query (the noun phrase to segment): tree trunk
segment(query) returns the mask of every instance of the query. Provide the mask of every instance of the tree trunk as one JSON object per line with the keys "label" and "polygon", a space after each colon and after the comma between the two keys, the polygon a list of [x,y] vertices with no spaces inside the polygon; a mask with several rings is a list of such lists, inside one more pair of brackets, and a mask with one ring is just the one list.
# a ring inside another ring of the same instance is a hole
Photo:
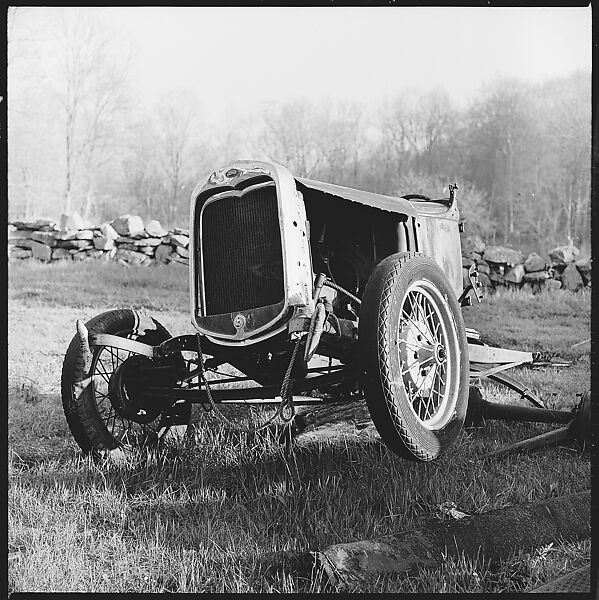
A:
{"label": "tree trunk", "polygon": [[496,564],[518,551],[528,551],[551,543],[591,538],[591,502],[590,489],[579,493],[493,511],[435,523],[420,529],[401,532],[374,539],[334,545],[313,555],[316,566],[321,568],[326,575],[328,583],[340,591],[347,591],[373,583],[382,573],[404,573],[415,572],[424,567],[437,568],[450,556],[455,559],[486,560]]}

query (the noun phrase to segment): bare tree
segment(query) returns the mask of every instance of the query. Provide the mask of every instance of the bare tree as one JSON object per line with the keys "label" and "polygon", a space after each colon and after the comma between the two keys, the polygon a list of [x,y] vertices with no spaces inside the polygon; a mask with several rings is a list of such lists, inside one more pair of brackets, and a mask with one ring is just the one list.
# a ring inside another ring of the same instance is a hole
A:
{"label": "bare tree", "polygon": [[102,26],[87,9],[83,11],[68,9],[57,14],[56,24],[60,51],[61,75],[58,86],[64,113],[64,140],[65,162],[63,212],[70,212],[74,207],[73,194],[79,182],[81,196],[85,197],[84,202],[78,201],[78,207],[87,215],[91,212],[96,184],[95,173],[97,169],[106,158],[105,153],[115,119],[126,107],[126,77],[128,65],[128,57],[117,56],[118,49],[115,43],[114,32]]}
{"label": "bare tree", "polygon": [[260,143],[265,153],[272,159],[287,166],[299,176],[314,177],[316,173],[324,164],[324,156],[322,150],[320,132],[317,125],[317,113],[315,105],[303,99],[274,106],[263,113],[263,122],[264,126],[260,138]]}
{"label": "bare tree", "polygon": [[164,189],[166,194],[167,202],[162,204],[164,218],[166,222],[172,224],[177,214],[178,202],[181,196],[182,188],[186,183],[185,178],[188,166],[188,155],[194,131],[194,126],[197,122],[198,104],[194,95],[187,91],[176,91],[162,97],[157,107],[158,138],[160,142],[160,162],[164,179]]}

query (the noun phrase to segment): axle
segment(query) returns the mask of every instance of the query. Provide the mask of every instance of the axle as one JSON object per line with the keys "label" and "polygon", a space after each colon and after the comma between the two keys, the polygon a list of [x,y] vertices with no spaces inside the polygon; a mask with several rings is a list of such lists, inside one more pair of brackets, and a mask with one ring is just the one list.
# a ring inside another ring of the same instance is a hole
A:
{"label": "axle", "polygon": [[574,414],[570,411],[552,410],[527,406],[494,403],[484,400],[478,388],[472,386],[470,389],[468,408],[466,418],[466,424],[470,426],[475,426],[480,425],[486,420],[498,420],[522,422],[541,422],[561,424],[568,424],[574,418]]}

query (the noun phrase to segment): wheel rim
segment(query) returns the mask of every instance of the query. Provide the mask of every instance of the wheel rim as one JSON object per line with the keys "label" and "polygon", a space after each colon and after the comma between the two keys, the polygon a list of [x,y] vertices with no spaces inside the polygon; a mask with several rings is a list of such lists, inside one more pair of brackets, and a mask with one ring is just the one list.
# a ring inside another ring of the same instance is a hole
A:
{"label": "wheel rim", "polygon": [[[93,390],[95,405],[98,415],[109,435],[113,437],[118,445],[130,446],[149,441],[157,436],[160,416],[149,423],[144,424],[133,421],[119,414],[113,405],[109,397],[109,381],[115,369],[128,358],[137,353],[110,346],[99,346],[94,349],[91,369]],[[123,331],[114,335],[133,339],[131,332]]]}
{"label": "wheel rim", "polygon": [[458,384],[457,370],[459,362],[459,346],[457,336],[450,309],[445,298],[434,284],[425,280],[421,280],[409,286],[402,301],[397,336],[399,351],[401,376],[399,382],[403,388],[411,411],[424,428],[431,430],[437,430],[445,426],[453,417],[458,395]]}

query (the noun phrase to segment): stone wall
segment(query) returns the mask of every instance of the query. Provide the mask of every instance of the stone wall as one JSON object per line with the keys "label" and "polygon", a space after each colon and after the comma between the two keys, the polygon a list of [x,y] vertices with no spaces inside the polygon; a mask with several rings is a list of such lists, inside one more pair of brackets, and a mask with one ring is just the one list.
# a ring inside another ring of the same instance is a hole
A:
{"label": "stone wall", "polygon": [[[156,219],[144,224],[140,216],[122,215],[110,222],[95,226],[75,214],[69,216],[63,215],[59,223],[43,219],[28,222],[15,220],[8,225],[8,255],[11,260],[34,258],[46,262],[61,260],[114,260],[124,265],[145,265],[174,262],[188,264],[189,230],[179,228],[165,230]],[[488,246],[479,237],[463,235],[461,239],[464,283],[468,285],[468,269],[475,262],[478,268],[479,279],[484,287],[490,290],[503,286],[539,291],[544,288],[562,288],[575,291],[591,285],[591,257],[579,257],[579,251],[574,245],[558,247],[549,251],[547,260],[534,252],[526,257],[518,250],[501,246]]]}
{"label": "stone wall", "polygon": [[139,216],[123,215],[110,222],[95,226],[75,215],[63,216],[60,223],[43,219],[28,222],[14,221],[8,225],[8,251],[9,259],[24,259],[33,258],[46,262],[62,260],[114,260],[124,265],[145,265],[174,262],[188,264],[189,233],[187,229],[176,228],[169,230],[164,229],[158,221],[152,220],[145,225]]}
{"label": "stone wall", "polygon": [[547,252],[547,259],[534,252],[525,257],[521,251],[502,246],[488,246],[477,236],[463,236],[461,240],[464,284],[468,284],[468,269],[474,262],[477,266],[480,280],[484,287],[491,290],[503,286],[513,288],[519,288],[535,292],[545,289],[565,289],[576,291],[591,285],[591,257],[581,257],[578,249],[573,245],[557,247]]}

